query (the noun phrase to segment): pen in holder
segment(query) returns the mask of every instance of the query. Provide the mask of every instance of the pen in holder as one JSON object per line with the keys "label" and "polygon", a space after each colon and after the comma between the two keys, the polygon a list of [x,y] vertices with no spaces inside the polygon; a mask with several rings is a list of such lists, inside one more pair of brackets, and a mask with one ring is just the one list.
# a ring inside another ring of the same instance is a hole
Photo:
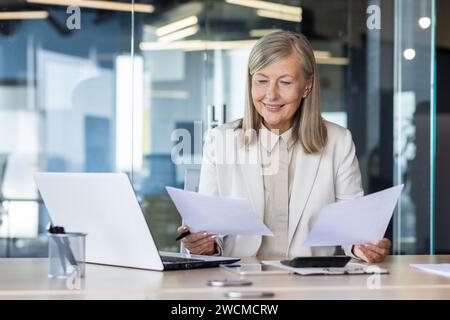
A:
{"label": "pen in holder", "polygon": [[49,242],[49,272],[48,276],[52,278],[67,278],[71,276],[75,276],[84,277],[85,273],[85,243],[86,233],[78,233],[70,232],[66,233],[62,227],[50,227],[48,234]]}

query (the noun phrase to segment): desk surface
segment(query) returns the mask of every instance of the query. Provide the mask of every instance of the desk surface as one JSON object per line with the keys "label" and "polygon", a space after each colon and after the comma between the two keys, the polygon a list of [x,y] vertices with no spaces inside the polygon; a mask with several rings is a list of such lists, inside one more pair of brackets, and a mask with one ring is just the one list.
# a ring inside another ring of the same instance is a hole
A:
{"label": "desk surface", "polygon": [[[193,270],[160,272],[87,264],[85,278],[81,283],[81,290],[68,290],[65,280],[51,279],[47,278],[47,259],[22,259],[0,259],[0,299],[193,299],[197,300],[216,299],[225,299],[224,292],[234,289],[210,287],[205,284],[208,279],[238,278],[241,276],[220,268],[198,269]],[[245,276],[253,282],[253,286],[237,288],[241,290],[267,290],[275,293],[274,299],[450,299],[450,278],[420,271],[409,267],[409,263],[450,263],[450,256],[391,256],[378,266],[389,269],[390,274],[373,276],[359,275],[310,276],[306,277],[292,274]],[[256,258],[244,258],[243,262],[255,262]]]}

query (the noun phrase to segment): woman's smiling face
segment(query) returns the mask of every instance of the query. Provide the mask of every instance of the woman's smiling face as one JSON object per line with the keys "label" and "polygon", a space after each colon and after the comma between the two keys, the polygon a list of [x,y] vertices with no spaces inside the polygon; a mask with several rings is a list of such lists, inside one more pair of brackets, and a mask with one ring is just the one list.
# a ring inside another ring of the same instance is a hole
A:
{"label": "woman's smiling face", "polygon": [[307,84],[301,71],[299,57],[295,52],[288,56],[272,63],[259,70],[252,75],[252,79],[251,94],[253,103],[257,111],[264,120],[264,125],[270,130],[278,129],[280,134],[289,129],[293,124],[294,116],[300,105],[303,96],[309,93],[310,88]]}

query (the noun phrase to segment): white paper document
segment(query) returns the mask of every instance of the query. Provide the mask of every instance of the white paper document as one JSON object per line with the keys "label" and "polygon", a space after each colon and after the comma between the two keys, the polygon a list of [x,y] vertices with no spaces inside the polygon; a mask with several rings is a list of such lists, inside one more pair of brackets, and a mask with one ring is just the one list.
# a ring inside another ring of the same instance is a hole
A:
{"label": "white paper document", "polygon": [[189,226],[191,232],[196,232],[205,231],[211,234],[226,235],[264,235],[273,236],[272,231],[262,222],[260,218],[251,206],[250,202],[246,199],[242,198],[229,198],[210,196],[170,187],[165,187],[183,219],[183,223]]}
{"label": "white paper document", "polygon": [[441,263],[439,264],[410,264],[411,267],[424,271],[429,272],[448,277],[450,277],[450,264],[446,263]]}
{"label": "white paper document", "polygon": [[376,243],[382,239],[386,230],[404,185],[399,185],[388,189],[349,201],[330,204],[326,206],[321,210],[317,219],[310,233],[303,244],[306,246],[332,246],[371,243]]}

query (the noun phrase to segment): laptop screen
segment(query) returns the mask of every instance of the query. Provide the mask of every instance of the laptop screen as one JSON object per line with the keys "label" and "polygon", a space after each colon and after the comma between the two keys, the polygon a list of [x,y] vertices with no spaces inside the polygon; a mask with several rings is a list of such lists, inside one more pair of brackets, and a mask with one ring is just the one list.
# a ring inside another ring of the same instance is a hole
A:
{"label": "laptop screen", "polygon": [[80,232],[87,233],[86,246],[86,262],[158,270],[163,270],[163,266],[156,246],[136,197],[128,176],[122,173],[35,173],[35,180],[48,211],[53,224],[64,227],[67,232]]}

